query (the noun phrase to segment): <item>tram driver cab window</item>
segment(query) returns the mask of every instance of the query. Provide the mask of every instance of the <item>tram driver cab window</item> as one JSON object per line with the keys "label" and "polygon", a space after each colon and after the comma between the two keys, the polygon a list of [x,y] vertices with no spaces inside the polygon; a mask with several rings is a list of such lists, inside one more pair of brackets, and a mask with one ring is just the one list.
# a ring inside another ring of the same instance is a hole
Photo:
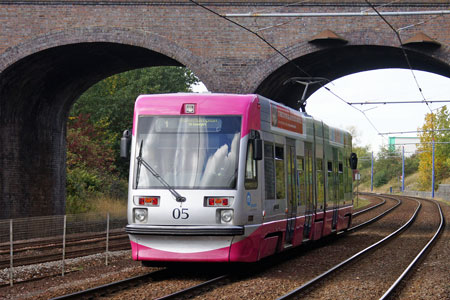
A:
{"label": "tram driver cab window", "polygon": [[248,143],[246,160],[245,175],[245,188],[248,189],[255,189],[258,187],[257,168],[257,164],[255,159],[254,158],[254,144],[250,142]]}

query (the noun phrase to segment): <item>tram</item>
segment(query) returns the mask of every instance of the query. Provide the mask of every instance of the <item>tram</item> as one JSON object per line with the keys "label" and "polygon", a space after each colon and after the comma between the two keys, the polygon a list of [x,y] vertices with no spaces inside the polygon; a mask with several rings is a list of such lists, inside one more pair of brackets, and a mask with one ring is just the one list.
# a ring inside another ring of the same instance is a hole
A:
{"label": "tram", "polygon": [[121,156],[131,156],[126,231],[129,235],[133,259],[150,266],[153,262],[254,262],[284,250],[349,228],[352,218],[352,169],[356,169],[357,158],[351,151],[352,137],[348,132],[328,125],[310,116],[258,95],[176,93],[178,94],[142,95],[136,99],[132,131],[124,131],[121,143]]}

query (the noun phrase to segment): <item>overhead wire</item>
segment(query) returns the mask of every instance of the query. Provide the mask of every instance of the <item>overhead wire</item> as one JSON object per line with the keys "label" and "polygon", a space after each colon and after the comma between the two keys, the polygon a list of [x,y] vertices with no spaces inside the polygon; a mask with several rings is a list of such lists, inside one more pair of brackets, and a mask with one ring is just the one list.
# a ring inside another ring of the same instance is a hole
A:
{"label": "overhead wire", "polygon": [[[194,0],[187,0],[192,3],[227,21],[254,35],[261,40],[272,49],[281,56],[285,59],[297,69],[307,76],[312,77],[308,72],[299,66],[285,55],[268,41],[262,36],[256,32],[233,20],[225,16],[220,14],[204,5],[199,3]],[[339,96],[334,92],[323,84],[319,83],[320,86],[324,88],[334,96],[341,101],[363,114],[369,123],[375,130],[377,133],[381,133],[379,131],[365,113],[365,112],[349,104],[349,102]]]}
{"label": "overhead wire", "polygon": [[365,1],[377,14],[392,30],[395,34],[398,40],[404,57],[413,77],[417,87],[421,95],[423,100],[427,106],[431,113],[433,113],[432,110],[423,93],[423,91],[419,84],[419,83],[415,74],[408,56],[404,47],[403,44],[401,37],[399,33],[392,25],[377,9],[369,0],[365,0]]}
{"label": "overhead wire", "polygon": [[197,2],[198,1],[191,0],[187,0],[194,4],[204,9],[217,16],[226,20],[227,21],[232,23],[237,26],[254,35],[265,43],[276,52],[280,55],[304,74],[307,76],[310,76],[307,71],[306,71],[296,64],[280,51],[269,42],[262,36],[256,32],[232,20],[227,17],[220,14],[204,5]]}
{"label": "overhead wire", "polygon": [[[270,29],[277,27],[283,26],[296,21],[300,19],[298,16],[297,18],[291,19],[288,21],[281,23],[256,29],[255,32],[258,32]],[[298,5],[310,2],[309,0],[305,0],[303,1],[299,1],[292,3],[286,4],[282,6],[281,7],[281,8],[285,8],[291,6]],[[267,9],[263,10],[254,12],[249,12],[249,14],[253,14],[251,15],[263,13],[269,10]]]}
{"label": "overhead wire", "polygon": [[[423,101],[367,101],[365,102],[349,102],[349,105],[378,105],[397,104],[423,104]],[[450,100],[427,100],[428,103],[446,103],[450,102]]]}
{"label": "overhead wire", "polygon": [[403,30],[411,28],[416,26],[425,24],[432,20],[436,19],[437,18],[443,17],[443,15],[435,15],[437,16],[432,16],[426,20],[418,22],[418,23],[411,24],[397,29],[399,32]]}
{"label": "overhead wire", "polygon": [[394,132],[384,133],[382,133],[386,135],[393,134],[403,134],[418,133],[433,132],[431,131],[437,132],[446,131],[450,131],[450,128],[443,128],[445,129],[441,129],[425,130],[407,131]]}
{"label": "overhead wire", "polygon": [[[393,31],[395,34],[398,40],[404,57],[413,77],[417,87],[422,97],[423,101],[426,105],[430,111],[431,115],[431,126],[434,131],[435,125],[434,122],[434,115],[433,111],[424,94],[422,89],[419,84],[419,83],[415,74],[408,56],[405,49],[400,35],[398,30],[396,30],[388,20],[382,16],[382,15],[377,9],[369,0],[365,0],[365,1],[376,13]],[[432,132],[433,143],[435,139],[434,132],[433,130]]]}

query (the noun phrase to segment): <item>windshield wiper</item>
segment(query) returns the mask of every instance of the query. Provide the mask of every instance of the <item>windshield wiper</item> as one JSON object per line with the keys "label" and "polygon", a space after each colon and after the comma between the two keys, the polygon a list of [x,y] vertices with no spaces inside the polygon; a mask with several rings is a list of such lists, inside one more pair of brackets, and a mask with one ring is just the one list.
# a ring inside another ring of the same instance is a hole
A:
{"label": "windshield wiper", "polygon": [[186,198],[182,196],[169,184],[142,158],[142,153],[143,141],[141,141],[140,147],[139,154],[137,158],[138,164],[137,168],[136,183],[136,189],[137,187],[139,182],[139,178],[141,165],[142,165],[160,182],[175,198],[177,202],[185,202]]}

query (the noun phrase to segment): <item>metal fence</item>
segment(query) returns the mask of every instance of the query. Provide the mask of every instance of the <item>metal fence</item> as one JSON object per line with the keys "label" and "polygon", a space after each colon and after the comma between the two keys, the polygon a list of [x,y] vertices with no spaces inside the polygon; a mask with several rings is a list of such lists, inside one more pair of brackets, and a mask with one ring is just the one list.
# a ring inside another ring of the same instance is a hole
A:
{"label": "metal fence", "polygon": [[[107,266],[109,253],[111,235],[117,236],[122,234],[127,223],[126,212],[122,214],[112,214],[108,213],[102,214],[91,213],[83,214],[64,215],[36,217],[14,219],[0,220],[0,254],[1,262],[4,266],[9,258],[9,278],[11,287],[14,281],[13,275],[15,260],[26,260],[27,256],[23,253],[23,249],[40,249],[41,245],[46,245],[47,255],[51,256],[60,257],[61,263],[61,270],[63,277],[65,272],[65,266],[66,252],[68,248],[77,249],[99,250],[99,247],[104,249],[105,257],[105,263]],[[92,241],[96,241],[95,246],[88,246],[94,244]],[[31,255],[35,255],[31,250]]]}

